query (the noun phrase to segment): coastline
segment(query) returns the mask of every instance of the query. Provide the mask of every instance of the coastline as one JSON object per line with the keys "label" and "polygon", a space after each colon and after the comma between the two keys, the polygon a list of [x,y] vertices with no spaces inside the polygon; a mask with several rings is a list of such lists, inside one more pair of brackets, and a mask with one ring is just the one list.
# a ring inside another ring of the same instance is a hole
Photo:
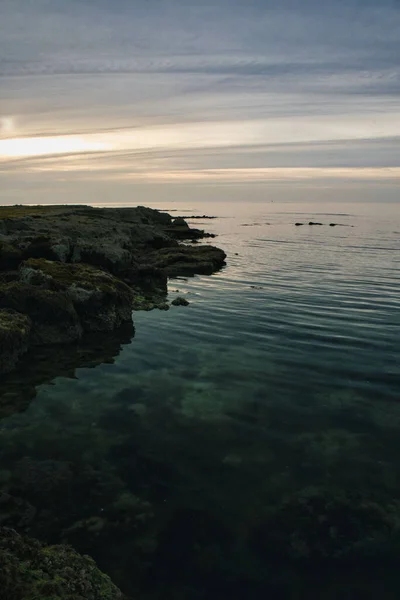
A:
{"label": "coastline", "polygon": [[169,277],[185,275],[211,274],[224,266],[226,254],[215,246],[195,244],[201,239],[215,236],[199,229],[190,228],[184,219],[151,208],[97,208],[86,206],[15,206],[0,208],[0,375],[14,370],[23,356],[33,347],[75,343],[89,334],[114,331],[124,324],[132,322],[132,311],[158,309],[167,310],[171,307],[167,302],[167,282]]}

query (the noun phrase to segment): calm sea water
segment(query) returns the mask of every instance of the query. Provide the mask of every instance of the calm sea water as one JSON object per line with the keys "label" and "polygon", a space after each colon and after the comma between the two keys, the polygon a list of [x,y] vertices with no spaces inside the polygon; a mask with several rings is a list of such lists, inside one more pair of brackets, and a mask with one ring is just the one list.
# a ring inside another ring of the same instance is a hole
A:
{"label": "calm sea water", "polygon": [[[37,386],[49,365],[49,355],[29,357],[29,363],[2,388],[10,403],[29,396],[36,384],[36,395],[24,412],[7,416],[0,423],[0,485],[13,499],[0,506],[2,521],[50,542],[66,541],[92,556],[132,598],[152,599],[255,598],[397,598],[400,588],[398,565],[400,550],[400,213],[396,204],[340,202],[334,205],[273,202],[192,206],[188,203],[164,207],[182,215],[211,214],[220,218],[192,223],[218,234],[215,243],[227,252],[227,267],[213,276],[170,280],[170,296],[185,295],[191,306],[134,314],[136,333],[131,342],[126,334],[108,348],[99,347],[97,360],[81,362],[82,348],[58,370],[63,374]],[[74,369],[74,365],[101,362],[102,351],[109,364]],[[309,221],[320,221],[323,225],[308,226]]]}

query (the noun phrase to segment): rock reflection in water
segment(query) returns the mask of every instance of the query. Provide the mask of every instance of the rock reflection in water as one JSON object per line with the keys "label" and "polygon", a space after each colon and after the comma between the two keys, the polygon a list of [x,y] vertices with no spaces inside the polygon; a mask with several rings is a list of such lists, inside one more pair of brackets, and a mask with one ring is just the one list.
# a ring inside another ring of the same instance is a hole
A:
{"label": "rock reflection in water", "polygon": [[103,363],[113,363],[115,358],[120,353],[122,346],[130,343],[134,335],[135,331],[133,324],[126,322],[116,330],[109,332],[102,332],[88,335],[75,344],[39,347],[32,348],[21,361],[17,370],[2,378],[0,384],[0,418],[24,410],[35,396],[37,386],[49,382],[56,377],[75,378],[76,368],[91,368]]}

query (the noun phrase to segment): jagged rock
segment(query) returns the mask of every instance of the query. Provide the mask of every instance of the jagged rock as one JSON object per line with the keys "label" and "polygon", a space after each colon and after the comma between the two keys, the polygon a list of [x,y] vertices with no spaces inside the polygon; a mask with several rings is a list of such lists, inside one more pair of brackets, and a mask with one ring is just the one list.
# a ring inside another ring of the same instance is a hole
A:
{"label": "jagged rock", "polygon": [[9,309],[0,309],[0,374],[10,372],[15,366],[22,355],[27,351],[29,338],[31,327],[31,321],[28,316]]}
{"label": "jagged rock", "polygon": [[148,257],[149,259],[156,268],[162,269],[165,274],[169,276],[203,274],[210,274],[222,267],[225,263],[226,254],[221,250],[212,246],[200,246],[196,247],[188,246],[179,246],[175,248],[164,248]]}
{"label": "jagged rock", "polygon": [[186,240],[184,239],[193,240],[197,240],[201,238],[208,237],[215,237],[214,234],[205,233],[204,230],[194,229],[196,228],[190,228],[188,224],[183,217],[176,217],[165,231],[170,234],[177,239]]}
{"label": "jagged rock", "polygon": [[0,528],[0,581],[1,597],[5,600],[26,600],[30,599],[51,600],[116,600],[122,597],[120,590],[113,584],[110,578],[99,570],[93,560],[89,556],[81,555],[70,547],[64,545],[46,546],[34,539],[20,535],[11,529]]}
{"label": "jagged rock", "polygon": [[189,305],[189,301],[186,299],[182,297],[179,296],[173,300],[171,304],[175,306],[187,306]]}
{"label": "jagged rock", "polygon": [[3,241],[0,241],[0,270],[11,270],[17,268],[22,259],[22,252],[15,246],[11,243]]}
{"label": "jagged rock", "polygon": [[204,231],[190,228],[183,218],[174,219],[166,213],[143,207],[120,209],[103,209],[84,206],[0,207],[0,309],[11,309],[25,315],[32,323],[29,345],[70,343],[79,340],[84,333],[98,331],[110,331],[131,320],[132,308],[148,310],[154,308],[167,310],[167,277],[180,275],[210,274],[222,267],[226,256],[223,251],[211,246],[181,245],[178,240],[195,241],[208,235]]}
{"label": "jagged rock", "polygon": [[80,338],[82,329],[71,299],[65,294],[19,281],[14,281],[0,286],[0,308],[12,309],[29,317],[32,323],[30,342],[34,344],[53,344],[70,342]]}
{"label": "jagged rock", "polygon": [[20,271],[22,281],[55,292],[70,301],[77,314],[80,325],[83,331],[95,331],[112,330],[131,319],[133,297],[133,293],[129,286],[110,274],[96,269],[86,264],[66,264],[40,259],[30,259],[22,264]]}
{"label": "jagged rock", "polygon": [[106,270],[112,273],[117,274],[129,268],[132,262],[132,254],[128,250],[118,246],[115,242],[110,244],[101,243],[101,240],[96,243],[87,243],[84,239],[80,239],[75,244],[71,258],[71,262],[76,263],[86,263]]}

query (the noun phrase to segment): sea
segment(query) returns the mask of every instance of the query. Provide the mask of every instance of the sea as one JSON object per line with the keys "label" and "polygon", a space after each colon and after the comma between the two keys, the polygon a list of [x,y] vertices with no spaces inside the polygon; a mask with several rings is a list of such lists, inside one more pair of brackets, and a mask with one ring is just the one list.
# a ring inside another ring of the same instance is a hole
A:
{"label": "sea", "polygon": [[1,402],[10,408],[0,419],[0,493],[0,522],[49,543],[69,543],[80,552],[90,554],[131,600],[314,599],[399,598],[400,590],[400,216],[399,203],[371,202],[250,202],[192,203],[183,201],[148,205],[178,216],[215,216],[216,219],[188,218],[190,224],[216,234],[213,243],[227,252],[226,266],[212,276],[181,277],[169,280],[169,300],[182,295],[190,306],[134,313],[134,331],[128,329],[84,345],[30,354],[17,371],[0,384]]}

